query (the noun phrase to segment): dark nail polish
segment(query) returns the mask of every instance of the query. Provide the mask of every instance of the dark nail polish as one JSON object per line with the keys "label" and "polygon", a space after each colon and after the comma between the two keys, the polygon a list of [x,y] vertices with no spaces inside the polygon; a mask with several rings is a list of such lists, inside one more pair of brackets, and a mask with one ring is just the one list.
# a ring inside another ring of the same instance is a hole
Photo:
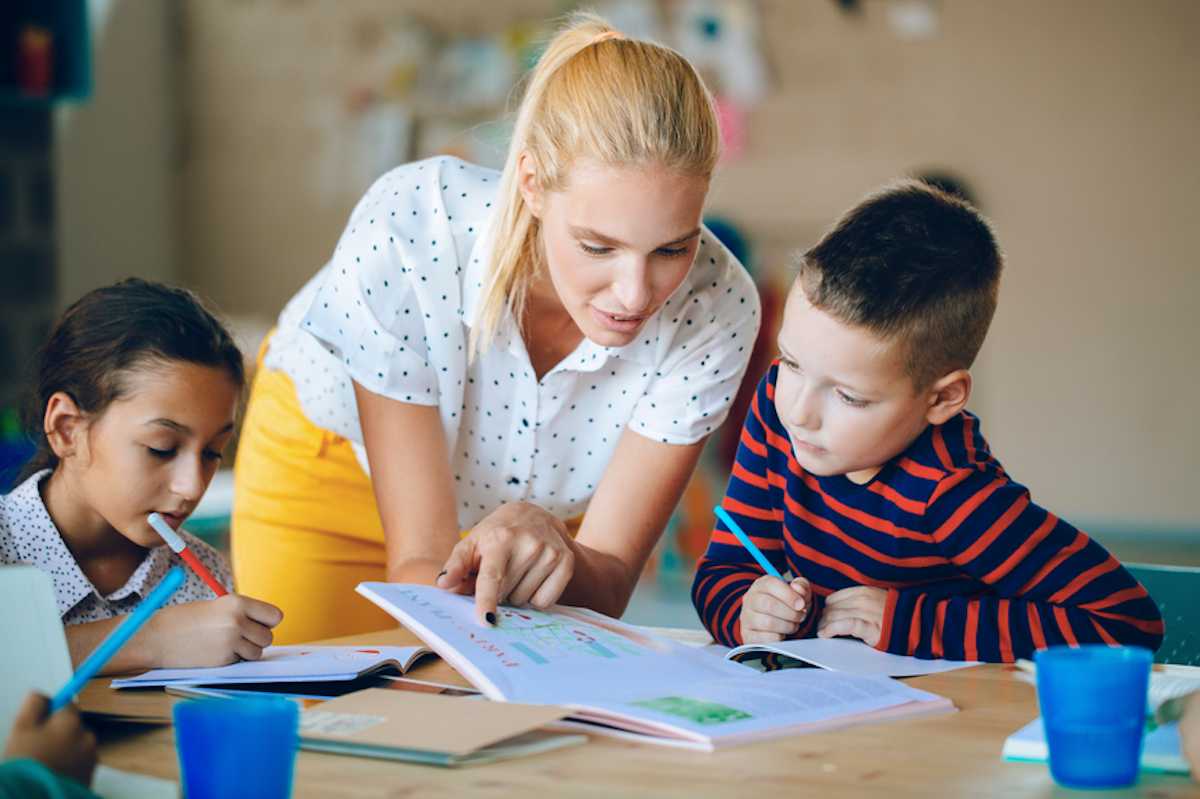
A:
{"label": "dark nail polish", "polygon": [[496,618],[495,613],[491,612],[486,612],[485,616],[487,623],[494,626],[496,622]]}

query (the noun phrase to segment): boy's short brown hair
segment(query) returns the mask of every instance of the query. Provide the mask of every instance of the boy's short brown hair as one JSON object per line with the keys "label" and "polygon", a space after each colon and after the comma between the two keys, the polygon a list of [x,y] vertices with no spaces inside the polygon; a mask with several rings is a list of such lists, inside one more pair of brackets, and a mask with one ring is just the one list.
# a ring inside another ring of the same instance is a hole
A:
{"label": "boy's short brown hair", "polygon": [[906,346],[905,367],[918,391],[953,370],[971,366],[983,342],[995,310],[1003,259],[989,224],[971,204],[917,180],[903,180],[874,193],[849,210],[817,244],[801,256],[798,280],[810,303],[844,323],[866,329],[884,339],[901,341]]}

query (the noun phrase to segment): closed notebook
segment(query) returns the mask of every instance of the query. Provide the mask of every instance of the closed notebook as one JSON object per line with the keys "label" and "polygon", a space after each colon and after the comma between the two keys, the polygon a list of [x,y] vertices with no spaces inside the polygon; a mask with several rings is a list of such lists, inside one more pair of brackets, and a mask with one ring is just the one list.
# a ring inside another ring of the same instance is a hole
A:
{"label": "closed notebook", "polygon": [[[1189,768],[1182,755],[1180,736],[1177,723],[1168,723],[1146,732],[1140,765],[1143,770],[1188,774]],[[1007,738],[1003,746],[1002,755],[1005,760],[1043,762],[1048,759],[1048,749],[1042,721],[1039,717]]]}
{"label": "closed notebook", "polygon": [[177,669],[156,669],[137,676],[112,680],[112,688],[157,687],[179,684],[205,685],[347,681],[373,674],[405,672],[421,657],[432,652],[427,648],[416,646],[273,646],[265,649],[261,660],[241,661],[221,667]]}
{"label": "closed notebook", "polygon": [[[938,673],[979,665],[978,661],[956,661],[940,659],[925,659],[882,652],[858,640],[845,638],[811,638],[787,640],[775,643],[747,644],[729,650],[725,657],[740,662],[762,658],[771,667],[794,665],[807,665],[844,673],[871,676],[906,677]],[[799,663],[789,664],[788,659]]]}
{"label": "closed notebook", "polygon": [[314,751],[446,766],[471,765],[536,754],[587,742],[585,735],[548,732],[539,728],[562,720],[569,711],[548,705],[527,705],[413,692],[367,689],[321,703],[302,712],[300,722],[300,747]]}

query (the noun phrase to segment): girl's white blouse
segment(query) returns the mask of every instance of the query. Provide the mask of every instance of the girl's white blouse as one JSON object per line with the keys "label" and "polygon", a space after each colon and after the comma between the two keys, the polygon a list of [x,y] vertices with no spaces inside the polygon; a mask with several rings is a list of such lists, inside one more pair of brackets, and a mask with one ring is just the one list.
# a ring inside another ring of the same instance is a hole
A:
{"label": "girl's white blouse", "polygon": [[358,203],[331,259],[285,307],[269,345],[265,366],[285,372],[294,383],[303,412],[316,425],[350,440],[365,470],[367,466],[351,379],[373,392],[404,402],[438,406],[452,462],[460,528],[468,529],[505,501],[529,500],[566,519],[583,513],[625,428],[653,440],[682,446],[700,440],[723,422],[743,375],[761,322],[758,295],[745,269],[706,228],[693,266],[680,287],[631,344],[618,348],[601,347],[585,337],[573,352],[538,381],[511,314],[505,317],[492,347],[468,363],[466,343],[483,286],[490,245],[487,230],[500,174],[446,156],[401,166],[382,176]]}

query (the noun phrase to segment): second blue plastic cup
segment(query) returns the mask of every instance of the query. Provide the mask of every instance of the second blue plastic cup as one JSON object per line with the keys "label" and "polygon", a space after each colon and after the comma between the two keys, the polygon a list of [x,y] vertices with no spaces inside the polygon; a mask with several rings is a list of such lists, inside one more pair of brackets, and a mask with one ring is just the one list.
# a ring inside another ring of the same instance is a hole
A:
{"label": "second blue plastic cup", "polygon": [[177,703],[173,711],[177,749],[181,771],[181,780],[187,799],[225,799],[229,797],[261,797],[265,799],[285,799],[290,796],[298,736],[299,706],[293,701],[276,697],[245,699],[199,699]]}
{"label": "second blue plastic cup", "polygon": [[1153,653],[1143,648],[1087,645],[1078,647],[1053,647],[1036,653],[1038,697],[1048,745],[1050,770],[1056,782],[1069,788],[1114,788],[1132,785],[1137,779],[1146,722],[1147,690]]}

